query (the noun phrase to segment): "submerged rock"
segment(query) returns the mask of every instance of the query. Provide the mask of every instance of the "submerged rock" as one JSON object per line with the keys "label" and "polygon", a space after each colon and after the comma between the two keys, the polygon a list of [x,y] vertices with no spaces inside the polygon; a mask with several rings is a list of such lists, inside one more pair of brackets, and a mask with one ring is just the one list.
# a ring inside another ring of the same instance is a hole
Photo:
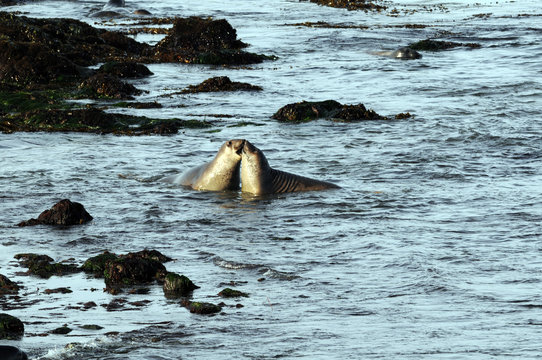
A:
{"label": "submerged rock", "polygon": [[131,61],[127,61],[123,62],[113,61],[115,62],[108,62],[102,65],[98,70],[98,72],[104,73],[116,76],[120,78],[139,78],[148,76],[154,74],[145,65]]}
{"label": "submerged rock", "polygon": [[167,298],[171,298],[187,296],[194,290],[200,288],[197,286],[187,277],[183,275],[179,275],[175,273],[167,273],[164,280],[163,289],[164,293]]}
{"label": "submerged rock", "polygon": [[23,351],[16,347],[12,346],[4,345],[0,345],[0,359],[5,360],[28,360],[27,354]]}
{"label": "submerged rock", "polygon": [[54,263],[52,258],[46,255],[42,255],[29,253],[24,253],[22,254],[16,254],[14,257],[20,261],[21,266],[29,268],[27,274],[38,276],[42,278],[48,278],[54,275],[60,276],[75,273],[81,271],[75,264]]}
{"label": "submerged rock", "polygon": [[248,294],[240,291],[229,288],[225,288],[225,289],[218,293],[218,296],[226,298],[231,298],[246,297],[250,296]]}
{"label": "submerged rock", "polygon": [[318,5],[340,8],[345,8],[349,10],[363,10],[367,11],[369,10],[376,11],[380,11],[388,9],[386,6],[376,4],[375,1],[363,0],[309,0],[310,2],[320,4]]}
{"label": "submerged rock", "polygon": [[210,78],[198,85],[189,85],[182,93],[214,92],[229,91],[260,91],[263,89],[261,87],[241,82],[232,82],[229,77],[225,76],[217,77]]}
{"label": "submerged rock", "polygon": [[14,282],[9,279],[5,276],[1,274],[0,275],[0,296],[2,295],[6,295],[17,294],[19,290],[20,287]]}
{"label": "submerged rock", "polygon": [[194,302],[187,299],[183,299],[181,302],[181,305],[187,308],[191,313],[204,314],[211,314],[220,312],[222,309],[219,305],[211,304],[213,303],[203,302]]}
{"label": "submerged rock", "polygon": [[459,47],[480,48],[482,45],[475,43],[461,43],[446,41],[438,41],[430,39],[425,40],[419,41],[415,43],[411,43],[411,44],[407,46],[411,49],[419,51],[438,51],[447,50],[452,48]]}
{"label": "submerged rock", "polygon": [[76,202],[72,202],[68,199],[64,199],[57,203],[50,209],[42,212],[37,219],[32,219],[19,223],[18,226],[29,226],[42,224],[43,225],[71,225],[82,224],[92,220],[93,218],[85,209],[83,205]]}
{"label": "submerged rock", "polygon": [[367,110],[363,104],[353,105],[343,105],[336,101],[330,100],[317,102],[310,102],[304,101],[287,105],[278,110],[272,117],[277,120],[283,122],[292,122],[296,123],[305,122],[320,118],[342,121],[377,120],[386,119],[372,110]]}
{"label": "submerged rock", "polygon": [[24,325],[21,320],[15,317],[5,313],[0,313],[0,339],[5,339],[9,340],[21,338],[24,334]]}

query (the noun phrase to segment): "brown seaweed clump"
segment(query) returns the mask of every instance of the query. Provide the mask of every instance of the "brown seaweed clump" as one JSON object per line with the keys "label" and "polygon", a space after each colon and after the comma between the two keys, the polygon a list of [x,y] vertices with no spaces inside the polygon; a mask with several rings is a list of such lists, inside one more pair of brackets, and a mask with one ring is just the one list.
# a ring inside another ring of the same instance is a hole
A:
{"label": "brown seaweed clump", "polygon": [[458,47],[479,48],[482,46],[477,43],[462,43],[447,41],[440,41],[429,39],[425,39],[427,40],[422,40],[408,45],[409,48],[414,50],[421,51],[433,51],[433,52],[446,50]]}

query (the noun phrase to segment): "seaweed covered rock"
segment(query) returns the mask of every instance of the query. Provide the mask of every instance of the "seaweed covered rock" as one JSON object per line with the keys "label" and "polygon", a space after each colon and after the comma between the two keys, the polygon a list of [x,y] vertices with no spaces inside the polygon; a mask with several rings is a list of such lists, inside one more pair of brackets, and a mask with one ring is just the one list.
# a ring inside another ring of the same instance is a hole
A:
{"label": "seaweed covered rock", "polygon": [[451,49],[452,48],[459,47],[480,48],[482,45],[475,43],[460,43],[448,41],[438,41],[430,39],[425,39],[427,40],[422,40],[408,45],[409,48],[414,50],[421,51],[433,51],[433,52]]}
{"label": "seaweed covered rock", "polygon": [[181,302],[181,305],[187,308],[191,313],[202,314],[211,314],[220,312],[222,309],[219,305],[211,304],[213,303],[203,302],[197,302],[191,301],[187,299],[183,299]]}
{"label": "seaweed covered rock", "polygon": [[292,122],[297,123],[306,122],[320,118],[349,122],[351,121],[370,120],[386,119],[372,110],[367,110],[363,104],[353,105],[343,105],[336,101],[331,100],[316,102],[310,102],[304,101],[287,105],[278,110],[272,117],[277,120],[283,122]]}
{"label": "seaweed covered rock", "polygon": [[19,290],[19,286],[4,275],[0,274],[0,296],[2,295],[13,294],[17,294]]}
{"label": "seaweed covered rock", "polygon": [[197,286],[187,277],[183,275],[179,275],[175,273],[167,273],[164,280],[163,289],[164,293],[167,298],[171,298],[187,296],[194,290],[200,288]]}
{"label": "seaweed covered rock", "polygon": [[375,3],[375,1],[363,0],[309,0],[310,2],[319,4],[319,5],[332,7],[339,8],[345,8],[349,10],[382,11],[388,8],[384,5],[380,5]]}
{"label": "seaweed covered rock", "polygon": [[132,258],[143,258],[152,260],[157,261],[161,263],[169,262],[173,260],[173,259],[169,257],[164,255],[158,251],[156,250],[151,250],[145,249],[140,251],[136,252],[129,253],[125,255],[121,255],[121,257]]}
{"label": "seaweed covered rock", "polygon": [[0,345],[0,359],[5,360],[28,360],[28,357],[26,353],[18,348],[13,346],[5,345]]}
{"label": "seaweed covered rock", "polygon": [[98,277],[103,277],[106,264],[110,261],[116,260],[118,257],[116,254],[105,251],[101,254],[87,259],[81,267],[81,270],[87,273],[91,273]]}
{"label": "seaweed covered rock", "polygon": [[240,50],[248,45],[237,39],[236,31],[225,19],[217,20],[213,20],[209,18],[191,17],[187,18],[177,18],[174,22],[169,34],[156,45],[154,51],[154,56],[156,60],[166,62],[184,62],[189,63],[241,65],[261,62],[267,58],[266,56],[254,54]]}
{"label": "seaweed covered rock", "polygon": [[24,334],[24,325],[21,320],[15,317],[5,313],[0,313],[0,339],[5,339],[9,340],[21,338]]}
{"label": "seaweed covered rock", "polygon": [[247,83],[239,82],[232,82],[229,77],[225,76],[220,76],[207,79],[198,85],[190,85],[181,93],[189,93],[210,92],[233,91],[260,91],[263,89],[259,86],[253,85]]}
{"label": "seaweed covered rock", "polygon": [[123,62],[114,61],[112,62],[108,62],[102,65],[98,70],[98,72],[104,73],[116,76],[120,78],[139,78],[148,76],[154,74],[145,65],[135,62],[131,61],[127,61]]}
{"label": "seaweed covered rock", "polygon": [[229,288],[226,288],[224,289],[218,293],[218,296],[226,298],[231,298],[246,297],[250,296],[248,294],[240,291]]}
{"label": "seaweed covered rock", "polygon": [[167,272],[163,264],[156,260],[142,256],[138,256],[134,254],[129,254],[121,256],[114,260],[108,261],[105,265],[104,275],[107,291],[114,293],[120,288],[127,286],[148,284],[154,281],[163,279]]}
{"label": "seaweed covered rock", "polygon": [[54,275],[60,276],[79,272],[80,270],[77,266],[73,264],[56,263],[49,256],[30,253],[16,254],[14,257],[20,261],[21,266],[29,268],[27,274],[38,276],[42,278],[48,278]]}
{"label": "seaweed covered rock", "polygon": [[71,225],[82,224],[92,220],[93,218],[85,209],[83,205],[76,202],[72,202],[68,199],[64,199],[57,203],[50,209],[42,212],[37,219],[32,219],[19,223],[18,226],[29,226],[42,224],[45,225]]}
{"label": "seaweed covered rock", "polygon": [[101,97],[119,99],[133,99],[133,95],[141,94],[141,90],[139,90],[132,85],[121,80],[115,76],[103,73],[97,73],[82,82],[79,87],[80,89],[87,90],[89,97]]}

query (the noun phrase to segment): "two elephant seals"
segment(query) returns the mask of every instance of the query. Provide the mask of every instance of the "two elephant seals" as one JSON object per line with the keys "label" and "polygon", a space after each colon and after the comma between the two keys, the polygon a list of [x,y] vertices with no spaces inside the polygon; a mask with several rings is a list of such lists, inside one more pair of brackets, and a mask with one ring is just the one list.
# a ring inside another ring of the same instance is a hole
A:
{"label": "two elephant seals", "polygon": [[233,190],[239,189],[240,175],[241,152],[245,141],[241,139],[234,139],[225,142],[221,147],[213,160],[208,163],[195,167],[180,175],[176,175],[165,178],[163,181],[179,185],[188,186],[196,190],[216,191]]}
{"label": "two elephant seals", "polygon": [[242,150],[242,160],[241,175],[242,191],[258,195],[305,191],[341,188],[331,183],[312,179],[278,170],[271,168],[263,152],[257,148],[248,141],[245,141]]}

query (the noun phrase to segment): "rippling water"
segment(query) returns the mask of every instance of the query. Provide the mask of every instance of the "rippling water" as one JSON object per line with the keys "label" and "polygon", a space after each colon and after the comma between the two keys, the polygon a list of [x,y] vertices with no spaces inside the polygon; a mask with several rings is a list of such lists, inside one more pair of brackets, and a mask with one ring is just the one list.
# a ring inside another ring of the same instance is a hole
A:
{"label": "rippling water", "polygon": [[[217,131],[185,130],[175,136],[123,137],[109,135],[25,133],[0,134],[0,232],[2,273],[25,286],[24,306],[8,312],[25,322],[26,334],[22,341],[10,342],[39,359],[131,359],[398,358],[539,358],[542,333],[541,253],[542,196],[541,47],[542,12],[538,1],[450,1],[445,3],[411,0],[393,2],[400,16],[333,9],[296,1],[183,1],[168,0],[157,3],[129,2],[130,8],[146,8],[158,16],[208,15],[229,20],[251,51],[279,56],[279,60],[241,69],[177,64],[150,65],[155,75],[133,84],[149,91],[138,100],[162,102],[160,110],[123,110],[151,116],[209,119],[218,123]],[[194,292],[194,300],[221,302],[216,294],[232,282],[251,297],[227,302],[222,314],[212,317],[193,315],[176,302],[166,299],[158,285],[149,294],[113,296],[102,292],[103,280],[76,275],[46,280],[22,276],[13,255],[22,252],[46,253],[58,261],[72,258],[77,264],[106,249],[121,254],[152,247],[177,260],[167,270],[185,274],[202,288]],[[225,139],[245,137],[265,152],[272,167],[340,184],[342,190],[291,194],[258,199],[238,193],[195,192],[159,182],[159,177],[176,173],[210,159]],[[362,103],[383,115],[412,112],[412,119],[342,124],[323,120],[301,125],[280,124],[268,118],[281,106],[295,101],[333,99],[345,104]],[[95,220],[88,225],[66,228],[35,227],[17,228],[14,224],[37,215],[64,197],[84,204]],[[400,61],[372,55],[371,51],[390,50],[429,37],[453,41],[481,43],[481,49],[458,48],[438,53],[424,52],[421,61]],[[31,16],[73,17],[94,23],[87,15],[103,6],[99,1],[47,1],[6,8]],[[264,92],[170,95],[183,88],[219,74],[264,87]],[[308,21],[369,27],[365,30],[284,26]],[[129,301],[123,311],[108,311],[106,305],[119,297]],[[74,292],[66,295],[44,295],[43,289],[69,286]],[[75,330],[68,335],[43,335],[65,323]],[[84,311],[71,307],[92,300],[100,306]],[[78,326],[97,323],[105,329],[91,332]],[[139,41],[157,42],[160,36],[138,35]],[[125,29],[122,21],[97,25]],[[251,121],[257,125],[230,127],[240,121]]]}

